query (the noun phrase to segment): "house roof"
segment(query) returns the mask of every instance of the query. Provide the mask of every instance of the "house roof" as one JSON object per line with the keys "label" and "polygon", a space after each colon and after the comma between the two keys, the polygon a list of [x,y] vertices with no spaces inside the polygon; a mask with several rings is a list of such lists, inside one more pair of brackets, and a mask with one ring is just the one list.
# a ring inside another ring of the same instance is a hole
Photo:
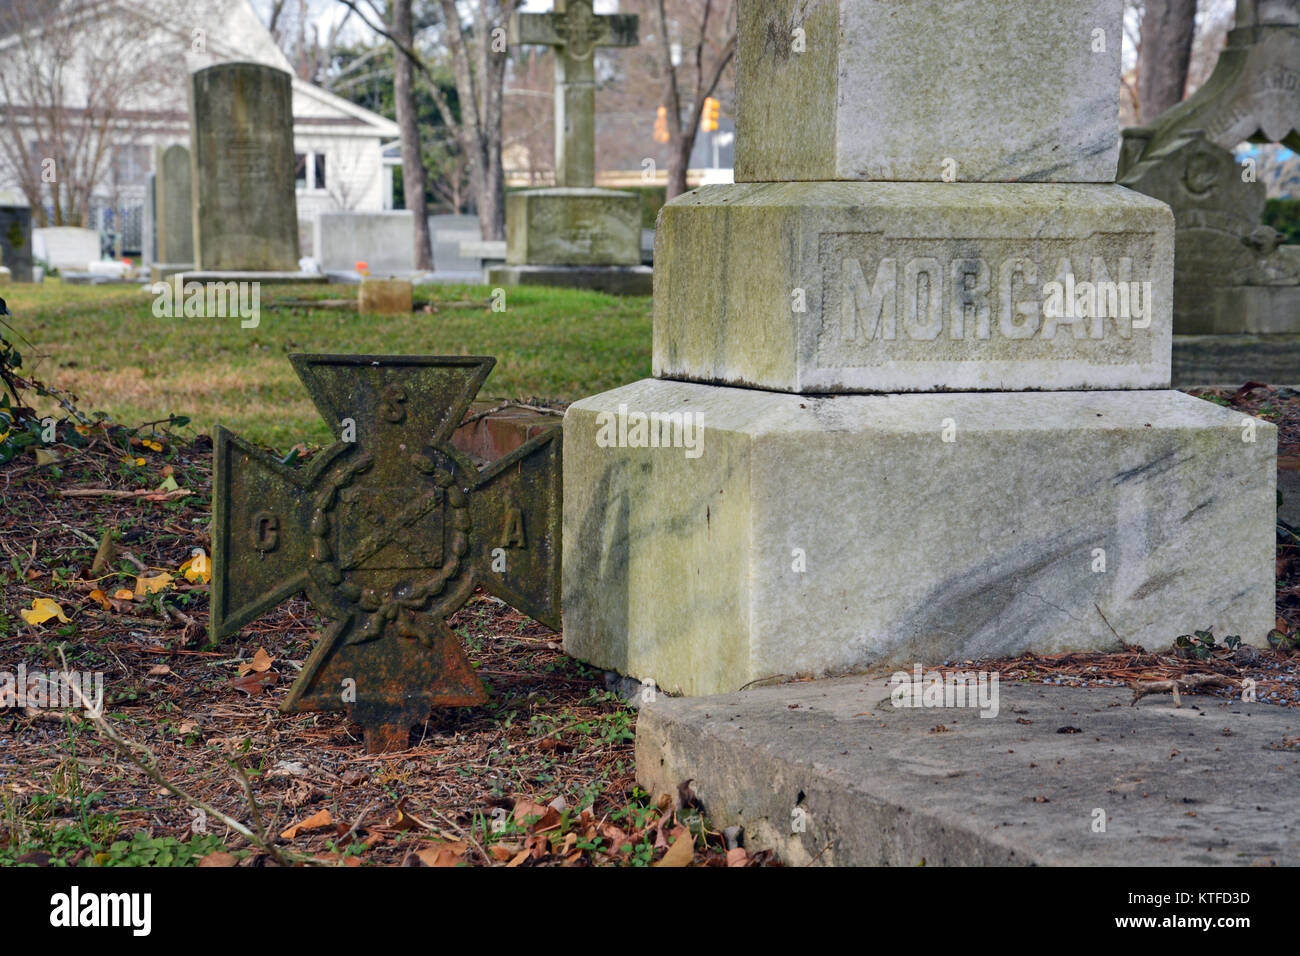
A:
{"label": "house roof", "polygon": [[[175,6],[189,7],[193,15],[185,19],[184,36],[187,48],[192,29],[206,28],[206,52],[187,51],[184,58],[190,72],[221,62],[244,61],[261,63],[293,74],[291,65],[248,0],[171,0],[163,6],[155,0],[0,0],[0,40],[17,30],[17,18],[37,9],[44,19],[87,5],[103,4],[127,9],[165,31],[175,33],[179,21]],[[294,76],[293,81],[295,127],[314,127],[345,135],[378,136],[388,140],[401,135],[397,123]],[[166,108],[149,111],[149,121],[188,121],[182,102],[179,110]]]}

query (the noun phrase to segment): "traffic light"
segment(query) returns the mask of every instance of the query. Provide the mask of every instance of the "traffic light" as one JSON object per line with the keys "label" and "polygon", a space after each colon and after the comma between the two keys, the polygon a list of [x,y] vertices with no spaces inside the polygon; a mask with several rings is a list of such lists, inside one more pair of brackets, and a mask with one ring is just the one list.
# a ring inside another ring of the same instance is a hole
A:
{"label": "traffic light", "polygon": [[706,132],[715,132],[718,128],[718,123],[720,108],[720,102],[716,99],[712,97],[707,97],[704,102],[701,120],[701,129]]}
{"label": "traffic light", "polygon": [[669,142],[670,138],[667,122],[667,107],[662,105],[658,107],[654,130],[654,141],[660,143],[665,143]]}

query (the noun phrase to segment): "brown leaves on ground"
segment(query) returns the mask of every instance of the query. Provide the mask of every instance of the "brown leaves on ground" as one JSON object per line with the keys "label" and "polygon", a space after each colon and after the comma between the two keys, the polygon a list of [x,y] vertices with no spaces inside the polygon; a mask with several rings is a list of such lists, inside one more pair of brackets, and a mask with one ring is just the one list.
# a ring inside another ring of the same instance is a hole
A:
{"label": "brown leaves on ground", "polygon": [[[282,715],[277,710],[326,623],[298,596],[244,629],[245,639],[214,648],[202,647],[210,585],[180,570],[209,547],[211,444],[203,439],[191,445],[172,444],[165,467],[196,496],[157,502],[135,495],[59,495],[57,486],[130,490],[162,481],[151,450],[148,466],[122,469],[118,454],[88,448],[64,463],[61,480],[33,465],[5,465],[5,506],[0,515],[0,617],[18,624],[0,642],[0,670],[57,666],[49,631],[66,627],[69,667],[103,672],[107,708],[135,742],[150,747],[164,776],[246,825],[253,821],[232,759],[246,768],[266,833],[283,848],[321,865],[465,865],[484,866],[649,865],[663,858],[686,814],[646,807],[633,788],[635,712],[606,690],[602,674],[563,654],[559,636],[487,595],[477,594],[450,620],[492,696],[485,707],[437,709],[413,732],[406,752],[365,755],[359,731],[340,713]],[[80,787],[99,796],[93,811],[114,817],[120,840],[138,832],[188,841],[194,820],[187,805],[159,790],[94,735],[84,731],[75,741]],[[57,802],[69,771],[67,724],[11,709],[0,711],[0,749],[18,770],[0,782],[0,796],[21,813],[35,799]],[[265,866],[275,862],[237,836],[228,836],[223,855],[212,856],[205,865]],[[58,598],[72,623],[25,624],[18,613],[39,597]],[[726,865],[727,851],[717,835],[701,829],[694,842],[695,864]],[[136,580],[165,574],[170,581],[136,599]],[[319,829],[301,826],[327,808],[332,824]],[[107,555],[97,574],[89,573],[100,551]],[[298,825],[291,840],[279,836]]]}

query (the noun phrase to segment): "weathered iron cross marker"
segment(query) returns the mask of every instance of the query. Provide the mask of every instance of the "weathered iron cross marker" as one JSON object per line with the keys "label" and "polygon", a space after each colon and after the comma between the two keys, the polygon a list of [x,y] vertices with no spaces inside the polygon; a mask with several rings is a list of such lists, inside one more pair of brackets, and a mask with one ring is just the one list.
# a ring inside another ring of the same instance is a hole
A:
{"label": "weathered iron cross marker", "polygon": [[451,437],[496,360],[484,357],[292,355],[295,370],[339,440],[301,469],[292,469],[219,427],[215,441],[212,637],[224,639],[294,593],[303,592],[331,624],[308,659],[283,708],[284,712],[344,710],[365,729],[368,752],[405,749],[410,727],[424,719],[431,707],[481,704],[488,696],[445,619],[462,606],[477,585],[552,628],[560,627],[561,480],[559,428],[540,435],[481,471],[451,445]]}
{"label": "weathered iron cross marker", "polygon": [[594,15],[591,0],[555,0],[553,13],[516,13],[509,22],[509,42],[518,45],[545,45],[555,48],[555,185],[561,187],[590,187],[594,185],[595,160],[594,153],[595,87],[594,52],[596,46],[635,46],[639,43],[637,15]]}

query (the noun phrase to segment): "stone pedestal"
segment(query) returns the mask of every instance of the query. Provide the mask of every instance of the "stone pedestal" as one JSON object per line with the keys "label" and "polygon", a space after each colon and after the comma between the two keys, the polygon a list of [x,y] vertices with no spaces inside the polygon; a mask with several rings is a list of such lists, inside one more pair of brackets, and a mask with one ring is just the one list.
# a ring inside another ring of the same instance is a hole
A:
{"label": "stone pedestal", "polygon": [[1120,639],[1155,650],[1182,633],[1207,628],[1261,645],[1272,624],[1276,428],[1263,422],[1244,427],[1242,414],[1172,391],[963,394],[815,397],[646,380],[571,405],[565,421],[565,648],[577,657],[687,695],[731,691],[766,676],[822,676],[880,665],[1117,647]]}
{"label": "stone pedestal", "polygon": [[640,199],[637,194],[596,188],[548,188],[511,193],[507,199],[507,265],[640,265]]}
{"label": "stone pedestal", "polygon": [[507,233],[506,264],[488,269],[488,283],[495,285],[544,285],[588,288],[615,294],[650,295],[652,284],[652,270],[641,266],[641,224],[640,197],[634,193],[594,188],[548,188],[511,193],[507,198]]}

